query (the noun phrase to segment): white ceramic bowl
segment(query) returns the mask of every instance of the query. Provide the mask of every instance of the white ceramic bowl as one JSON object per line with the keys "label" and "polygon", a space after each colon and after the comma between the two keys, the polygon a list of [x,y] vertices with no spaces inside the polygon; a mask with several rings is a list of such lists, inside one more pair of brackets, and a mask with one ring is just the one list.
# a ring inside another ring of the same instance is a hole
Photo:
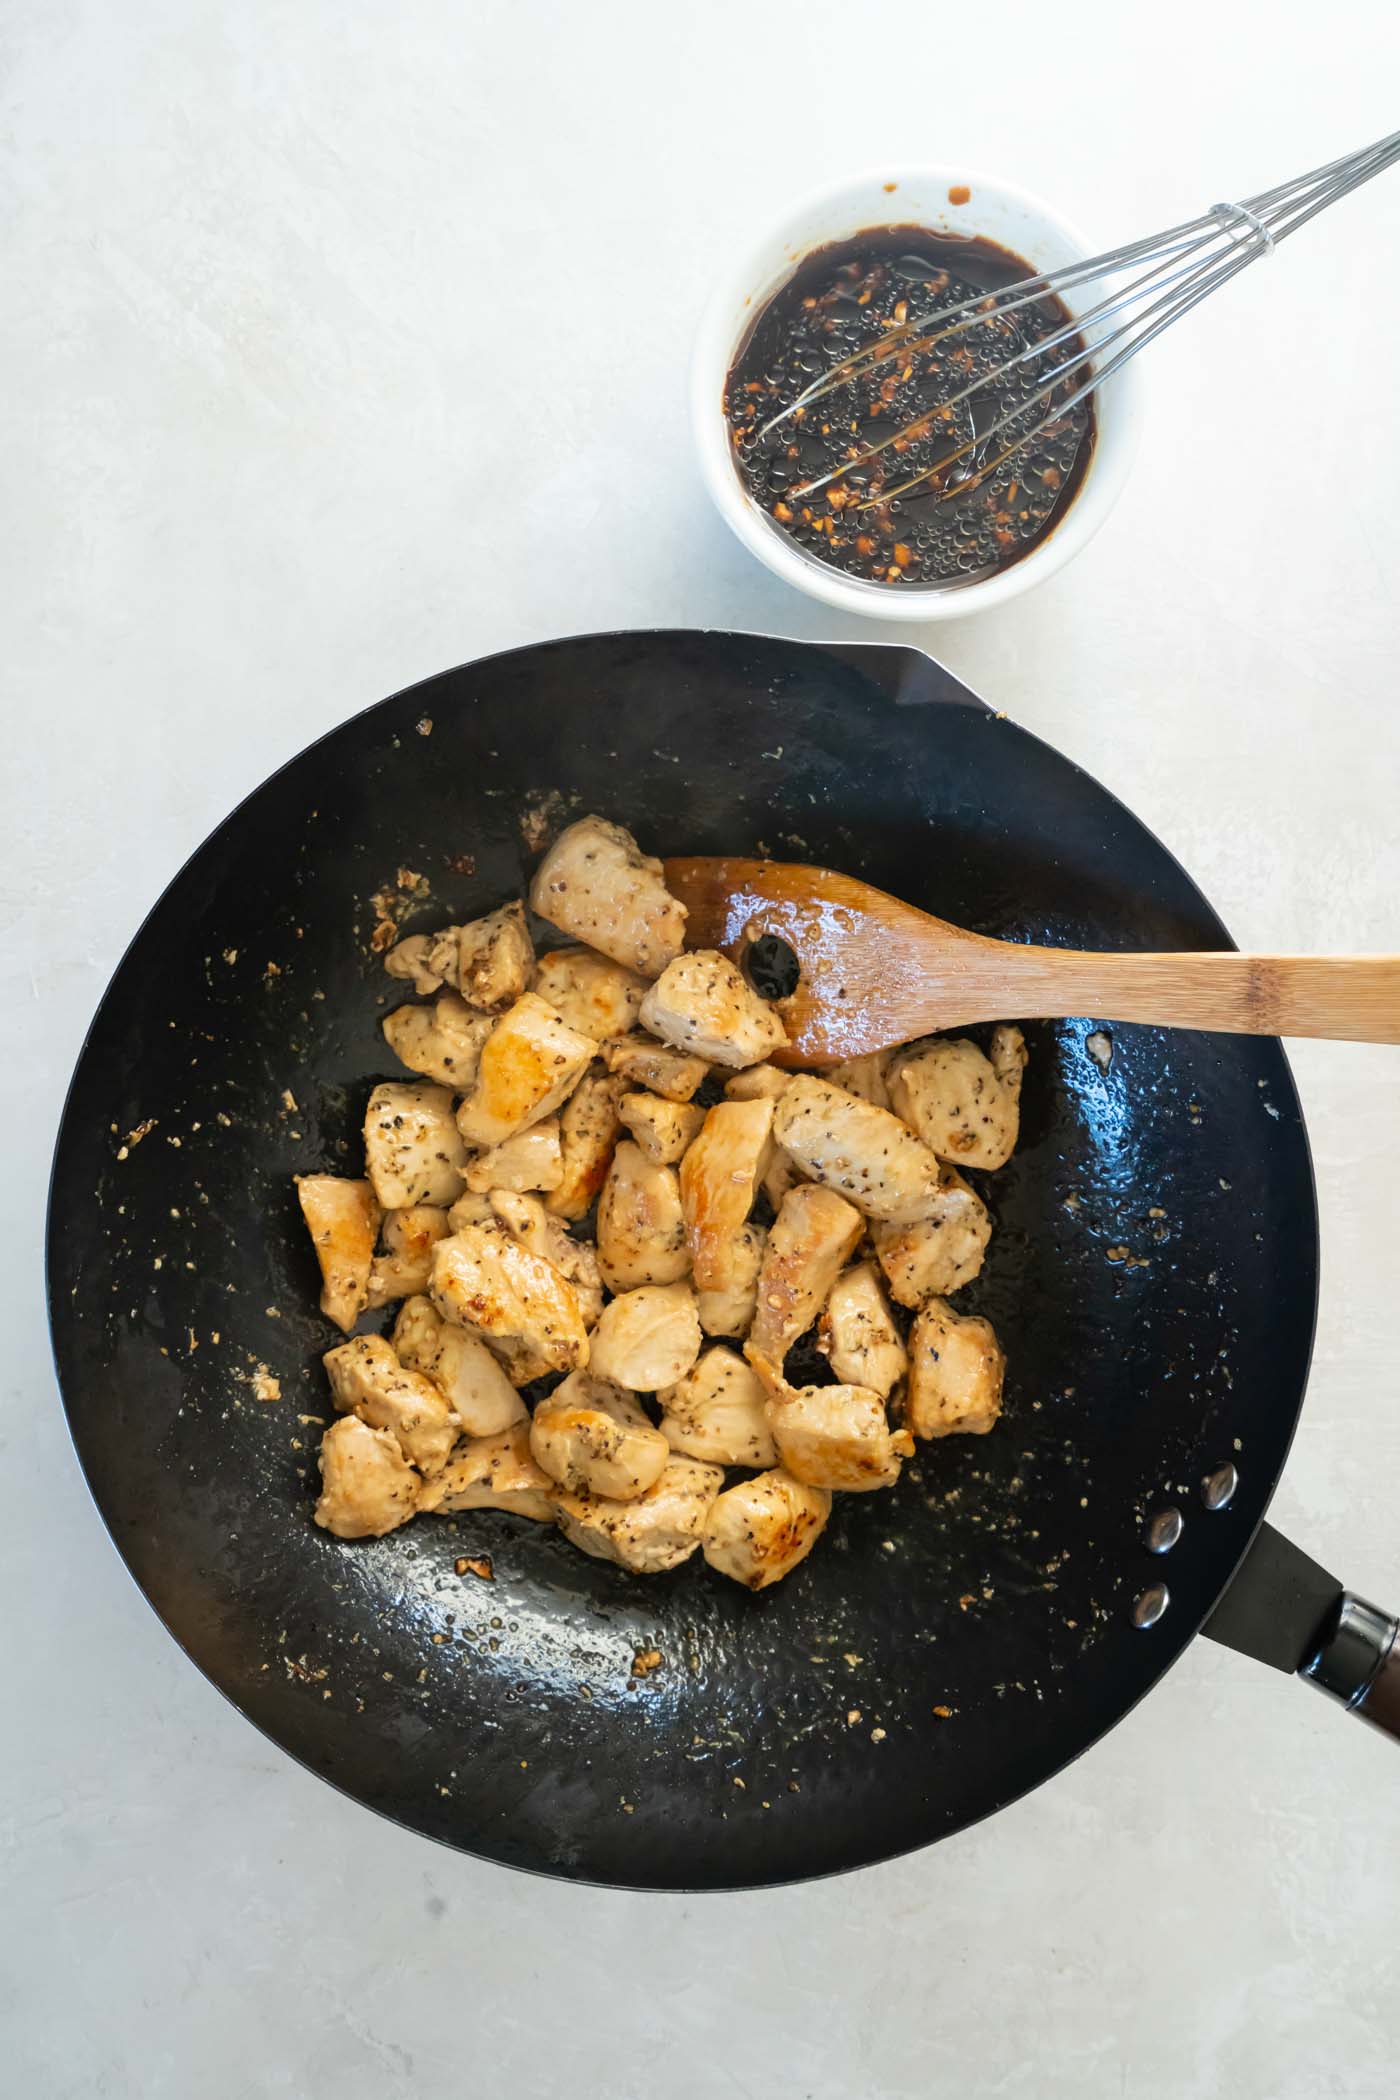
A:
{"label": "white ceramic bowl", "polygon": [[[984,580],[944,588],[881,584],[845,575],[798,548],[748,495],[735,468],[722,404],[725,382],[739,345],[758,312],[810,250],[874,226],[906,223],[992,240],[1044,272],[1094,253],[1083,237],[1045,203],[1011,184],[954,166],[891,167],[836,185],[808,199],[746,253],[714,294],[703,320],[693,358],[691,392],[694,432],[704,479],[723,518],[760,561],[796,588],[840,609],[894,621],[944,621],[992,608],[1026,592],[1064,566],[1099,530],[1122,489],[1137,445],[1142,408],[1136,363],[1116,375],[1095,398],[1097,433],[1091,463],[1071,504],[1045,540],[1014,565]],[[1064,300],[1073,314],[1104,291],[1101,284]],[[964,188],[971,194],[963,205],[950,202],[950,190]]]}

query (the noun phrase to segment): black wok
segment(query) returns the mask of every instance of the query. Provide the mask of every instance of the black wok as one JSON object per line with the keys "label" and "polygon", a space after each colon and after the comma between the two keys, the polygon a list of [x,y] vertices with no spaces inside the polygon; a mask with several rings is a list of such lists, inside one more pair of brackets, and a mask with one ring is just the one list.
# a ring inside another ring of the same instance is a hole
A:
{"label": "black wok", "polygon": [[[1224,929],[1181,867],[1104,788],[906,648],[839,649],[718,633],[608,634],[528,648],[450,672],[370,709],[303,753],[242,804],[177,876],[133,942],[96,1017],[73,1082],[56,1155],[49,1226],[50,1309],[65,1406],[93,1495],[134,1577],[184,1649],[255,1725],[329,1781],[408,1826],[484,1856],[565,1876],[646,1887],[754,1885],[858,1866],[953,1832],[1038,1784],[1097,1739],[1169,1668],[1226,1590],[1271,1497],[1303,1398],[1317,1291],[1316,1211],[1300,1107],[1278,1042],[1117,1028],[1106,1072],[1085,1045],[1093,1021],[1032,1026],[1021,1149],[984,1187],[997,1227],[985,1273],[958,1302],[993,1317],[1010,1358],[1006,1417],[994,1435],[922,1447],[894,1494],[841,1498],[828,1537],[786,1584],[754,1597],[695,1563],[647,1582],[581,1556],[548,1529],[493,1515],[421,1521],[382,1541],[344,1546],[310,1524],[323,1390],[314,1262],[291,1195],[295,1171],[357,1168],[363,1102],[388,1065],[377,1027],[389,986],[369,945],[374,895],[406,865],[432,884],[411,925],[469,916],[521,890],[532,862],[524,819],[597,809],[632,826],[651,850],[775,854],[841,867],[962,925],[1000,936],[1119,948],[1225,946]],[[1322,1580],[1284,1649],[1336,1606],[1337,1586]],[[1256,1575],[1235,1618],[1281,1623]],[[454,1559],[485,1548],[495,1581],[457,1576]],[[633,1654],[655,1647],[664,1665],[638,1679]]]}

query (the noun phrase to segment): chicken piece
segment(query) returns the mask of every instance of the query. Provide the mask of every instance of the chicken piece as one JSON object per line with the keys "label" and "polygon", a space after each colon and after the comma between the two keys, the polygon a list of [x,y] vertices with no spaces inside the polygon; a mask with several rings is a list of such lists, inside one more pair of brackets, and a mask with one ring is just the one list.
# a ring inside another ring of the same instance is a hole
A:
{"label": "chicken piece", "polygon": [[575,1288],[553,1265],[509,1235],[472,1225],[437,1244],[430,1287],[433,1303],[442,1317],[487,1338],[515,1385],[527,1383],[545,1370],[568,1371],[582,1367],[589,1361],[589,1345]]}
{"label": "chicken piece", "polygon": [[462,1192],[466,1151],[453,1119],[451,1094],[440,1085],[380,1083],[370,1093],[364,1132],[367,1171],[382,1209],[397,1210],[419,1205],[447,1206]]}
{"label": "chicken piece", "polygon": [[432,1253],[437,1242],[449,1232],[448,1212],[438,1206],[418,1205],[385,1213],[382,1230],[383,1246],[370,1271],[367,1304],[372,1309],[426,1291],[431,1273]]}
{"label": "chicken piece", "polygon": [[986,1434],[1000,1415],[1006,1361],[991,1323],[978,1316],[959,1317],[941,1298],[931,1299],[915,1321],[910,1336],[910,1372],[904,1412],[905,1426],[918,1438],[934,1438],[956,1433]]}
{"label": "chicken piece", "polygon": [[915,1309],[935,1295],[947,1295],[971,1281],[980,1272],[991,1235],[991,1218],[980,1198],[953,1168],[941,1168],[938,1189],[922,1218],[908,1224],[878,1223],[871,1229],[875,1251],[896,1303]]}
{"label": "chicken piece", "polygon": [[449,927],[434,939],[427,958],[428,969],[456,988],[472,1006],[496,1013],[517,1001],[529,985],[534,967],[534,952],[522,903],[515,899],[491,913],[461,926]]}
{"label": "chicken piece", "polygon": [[687,911],[666,891],[661,861],[642,854],[634,838],[625,829],[594,815],[570,825],[548,851],[531,884],[530,903],[539,916],[630,970],[652,980],[682,951]]}
{"label": "chicken piece", "polygon": [[737,1238],[754,1202],[773,1127],[774,1105],[768,1098],[742,1102],[724,1101],[710,1109],[701,1131],[684,1156],[678,1173],[696,1287],[707,1291],[722,1290],[733,1285]]}
{"label": "chicken piece", "polygon": [[787,1193],[769,1234],[758,1283],[756,1309],[744,1352],[751,1362],[760,1356],[780,1372],[790,1346],[815,1322],[840,1272],[864,1234],[864,1219],[853,1206],[827,1188],[805,1185]]}
{"label": "chicken piece", "polygon": [[564,1171],[559,1117],[552,1115],[468,1160],[464,1175],[469,1192],[488,1193],[496,1188],[521,1191],[551,1191],[560,1187]]}
{"label": "chicken piece", "polygon": [[763,1063],[738,1071],[724,1083],[724,1095],[731,1100],[747,1100],[766,1098],[776,1101],[785,1090],[794,1074],[768,1063]]}
{"label": "chicken piece", "polygon": [[401,1364],[426,1376],[439,1388],[465,1434],[474,1437],[494,1435],[526,1417],[526,1407],[485,1341],[442,1319],[427,1296],[417,1295],[404,1301],[393,1329],[393,1346]]}
{"label": "chicken piece", "polygon": [[371,1427],[386,1430],[396,1437],[405,1457],[425,1474],[440,1470],[457,1438],[458,1428],[443,1392],[419,1371],[403,1368],[391,1344],[380,1336],[361,1336],[337,1346],[322,1356],[335,1406],[342,1413],[355,1413]]}
{"label": "chicken piece", "polygon": [[894,1115],[807,1073],[797,1073],[774,1107],[773,1129],[778,1143],[804,1175],[843,1194],[869,1217],[906,1223],[925,1214],[938,1187],[939,1165],[933,1154]]}
{"label": "chicken piece", "polygon": [[401,980],[407,980],[420,995],[430,995],[442,989],[444,978],[432,967],[430,959],[437,937],[429,934],[415,934],[399,941],[384,956],[384,965],[389,974]]}
{"label": "chicken piece", "polygon": [[638,1091],[625,1094],[619,1104],[619,1118],[650,1161],[657,1165],[673,1165],[679,1161],[703,1125],[707,1111],[695,1105],[674,1103],[650,1092]]}
{"label": "chicken piece", "polygon": [[776,1215],[790,1190],[804,1186],[817,1186],[803,1174],[786,1153],[774,1143],[770,1147],[768,1158],[761,1177],[761,1190]]}
{"label": "chicken piece", "polygon": [[465,1192],[450,1207],[447,1213],[449,1232],[457,1233],[467,1225],[484,1225],[489,1227],[498,1222],[488,1196],[474,1192]]}
{"label": "chicken piece", "polygon": [[457,1127],[464,1141],[476,1147],[498,1146],[518,1131],[549,1117],[565,1100],[597,1051],[593,1040],[567,1027],[553,1009],[533,993],[525,993],[500,1017],[482,1048],[475,1081],[457,1112]]}
{"label": "chicken piece", "polygon": [[710,1506],[702,1542],[703,1557],[713,1569],[755,1591],[783,1579],[809,1554],[830,1518],[831,1493],[799,1481],[782,1468],[774,1468],[723,1491]]}
{"label": "chicken piece", "polygon": [[786,1044],[787,1034],[775,1010],[757,994],[730,959],[717,951],[699,950],[679,956],[670,962],[645,997],[640,1012],[641,1026],[677,1048],[731,1068],[755,1065]]}
{"label": "chicken piece", "polygon": [[370,1182],[323,1174],[296,1176],[299,1205],[314,1245],[322,1279],[321,1312],[347,1334],[367,1304],[369,1283],[381,1210]]}
{"label": "chicken piece", "polygon": [[401,1063],[410,1069],[453,1089],[464,1090],[474,1084],[481,1049],[494,1025],[489,1015],[474,1012],[456,993],[445,992],[430,1006],[404,1005],[386,1016],[381,1025],[387,1043]]}
{"label": "chicken piece", "polygon": [[818,1345],[840,1381],[874,1390],[886,1399],[908,1371],[906,1348],[892,1316],[876,1264],[865,1260],[844,1271],[834,1282],[822,1315]]}
{"label": "chicken piece", "polygon": [[560,1117],[563,1177],[558,1187],[547,1196],[547,1208],[559,1218],[575,1223],[586,1215],[602,1187],[621,1125],[617,1107],[626,1082],[593,1071],[585,1075],[564,1107]]}
{"label": "chicken piece", "polygon": [[575,1239],[536,1196],[499,1189],[491,1194],[492,1214],[522,1245],[552,1264],[574,1287],[586,1329],[595,1324],[602,1310],[604,1299],[603,1284],[595,1247],[585,1241]]}
{"label": "chicken piece", "polygon": [[766,1230],[750,1222],[740,1227],[725,1252],[725,1282],[716,1288],[697,1291],[697,1307],[704,1333],[739,1338],[747,1333],[755,1313],[758,1279],[767,1242]]}
{"label": "chicken piece", "polygon": [[596,1225],[597,1252],[602,1279],[613,1292],[628,1291],[644,1284],[674,1284],[686,1276],[691,1265],[676,1169],[651,1163],[638,1145],[625,1140],[617,1145],[599,1200]]}
{"label": "chicken piece", "polygon": [[858,1493],[893,1486],[899,1477],[902,1459],[914,1451],[913,1439],[906,1430],[890,1431],[883,1400],[877,1392],[857,1386],[835,1385],[785,1390],[768,1401],[768,1420],[784,1466],[797,1480],[814,1487]]}
{"label": "chicken piece", "polygon": [[995,1030],[988,1057],[968,1038],[916,1044],[900,1056],[891,1073],[890,1087],[893,1109],[942,1161],[991,1171],[1007,1163],[1018,1137],[1020,1095],[1026,1052],[1020,1029],[1002,1024]]}
{"label": "chicken piece", "polygon": [[679,1052],[641,1033],[633,1033],[603,1045],[603,1055],[609,1070],[633,1086],[643,1087],[676,1103],[688,1103],[709,1074],[710,1066],[701,1057]]}
{"label": "chicken piece", "polygon": [[663,1411],[660,1428],[670,1448],[686,1456],[723,1465],[767,1467],[776,1464],[777,1450],[766,1418],[766,1389],[751,1367],[734,1350],[718,1345],[705,1349],[692,1369],[675,1384],[656,1394]]}
{"label": "chicken piece", "polygon": [[422,1486],[421,1476],[405,1459],[395,1436],[350,1414],[334,1422],[322,1437],[319,1458],[322,1486],[313,1514],[316,1524],[341,1539],[383,1536],[415,1515]]}
{"label": "chicken piece", "polygon": [[621,1501],[633,1500],[655,1484],[670,1456],[670,1447],[633,1395],[586,1371],[575,1372],[536,1406],[529,1436],[533,1458],[556,1484],[570,1491]]}
{"label": "chicken piece", "polygon": [[585,1553],[611,1561],[636,1574],[662,1573],[681,1564],[699,1548],[710,1508],[724,1481],[722,1469],[679,1456],[669,1457],[655,1483],[642,1495],[627,1502],[560,1491],[556,1497],[556,1516],[565,1536]]}
{"label": "chicken piece", "polygon": [[821,1076],[854,1096],[889,1112],[893,1107],[887,1081],[894,1054],[887,1050],[867,1053],[841,1061],[827,1068]]}
{"label": "chicken piece", "polygon": [[459,1448],[449,1464],[421,1489],[419,1508],[428,1513],[452,1514],[475,1509],[489,1509],[548,1523],[554,1516],[554,1484],[536,1463],[530,1449],[528,1420],[522,1419],[497,1434],[474,1438]]}
{"label": "chicken piece", "polygon": [[645,1285],[615,1297],[604,1309],[593,1334],[588,1362],[594,1373],[632,1392],[651,1392],[673,1385],[691,1369],[699,1354],[702,1336],[694,1295],[688,1284]]}
{"label": "chicken piece", "polygon": [[599,1042],[623,1035],[635,1027],[648,980],[604,956],[582,946],[555,950],[539,959],[533,990],[560,1013],[567,1025]]}

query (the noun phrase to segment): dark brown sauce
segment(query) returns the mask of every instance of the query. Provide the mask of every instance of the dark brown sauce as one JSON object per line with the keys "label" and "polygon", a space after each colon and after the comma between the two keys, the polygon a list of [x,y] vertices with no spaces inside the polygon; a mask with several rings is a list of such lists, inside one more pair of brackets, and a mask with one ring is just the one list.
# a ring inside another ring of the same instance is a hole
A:
{"label": "dark brown sauce", "polygon": [[[766,432],[763,427],[827,371],[896,328],[1034,273],[1026,261],[984,240],[959,238],[915,226],[876,227],[810,254],[758,315],[728,375],[724,403],[737,471],[750,494],[786,535],[821,562],[861,579],[897,586],[957,587],[1011,566],[1045,538],[1075,498],[1093,450],[1092,403],[1083,401],[976,484],[959,486],[1046,414],[1049,406],[1027,400],[1053,368],[1084,348],[1078,336],[997,376],[968,400],[872,461],[857,456],[945,403],[977,377],[1045,338],[1071,318],[1052,296],[931,345],[922,331],[887,357],[873,358],[839,386]],[[969,440],[980,441],[962,460],[900,495],[892,490]],[[1019,410],[1016,422],[988,443],[984,435],[1002,416]],[[848,469],[819,490],[801,494],[804,485],[841,467]],[[1063,400],[1084,377],[1072,369],[1057,389]]]}

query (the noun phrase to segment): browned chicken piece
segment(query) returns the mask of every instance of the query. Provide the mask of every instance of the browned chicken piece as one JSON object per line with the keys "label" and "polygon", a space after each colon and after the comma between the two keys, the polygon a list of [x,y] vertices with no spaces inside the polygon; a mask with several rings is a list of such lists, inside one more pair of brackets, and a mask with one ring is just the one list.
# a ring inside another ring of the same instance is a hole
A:
{"label": "browned chicken piece", "polygon": [[776,1463],[777,1451],[766,1417],[766,1390],[750,1366],[734,1350],[718,1345],[705,1349],[692,1369],[675,1384],[656,1394],[663,1411],[661,1430],[670,1448],[684,1455],[716,1464],[766,1468]]}
{"label": "browned chicken piece", "polygon": [[724,1091],[727,1098],[734,1100],[748,1100],[766,1098],[776,1101],[785,1090],[794,1074],[767,1063],[762,1063],[737,1072],[725,1082]]}
{"label": "browned chicken piece", "polygon": [[704,1125],[680,1163],[680,1187],[696,1287],[710,1292],[732,1286],[735,1270],[737,1237],[753,1205],[773,1126],[775,1105],[768,1099],[720,1102],[708,1111]]}
{"label": "browned chicken piece", "polygon": [[797,1073],[775,1106],[773,1129],[778,1143],[802,1173],[843,1195],[870,1217],[906,1223],[925,1214],[938,1188],[939,1166],[933,1154],[894,1115],[807,1073]]}
{"label": "browned chicken piece", "polygon": [[868,1053],[841,1061],[827,1068],[821,1076],[851,1094],[887,1111],[893,1108],[888,1082],[888,1076],[894,1053],[886,1050]]}
{"label": "browned chicken piece", "polygon": [[602,1186],[620,1127],[618,1103],[626,1082],[593,1071],[585,1075],[562,1110],[560,1119],[563,1177],[558,1187],[547,1196],[547,1208],[555,1215],[571,1223],[582,1219],[592,1206]]}
{"label": "browned chicken piece", "polygon": [[642,854],[634,838],[623,827],[591,815],[570,826],[548,851],[531,884],[530,901],[537,914],[573,937],[648,979],[655,978],[683,948],[686,915],[684,907],[666,892],[661,861]]}
{"label": "browned chicken piece", "polygon": [[773,1142],[761,1178],[762,1192],[776,1214],[790,1190],[804,1186],[814,1186],[780,1147]]}
{"label": "browned chicken piece", "polygon": [[368,1303],[368,1288],[381,1210],[370,1181],[319,1174],[295,1177],[301,1211],[313,1241],[322,1279],[320,1306],[324,1315],[347,1334]]}
{"label": "browned chicken piece", "polygon": [[818,1345],[841,1382],[874,1390],[886,1399],[908,1372],[907,1352],[889,1306],[876,1263],[864,1260],[844,1271],[833,1285],[822,1315]]}
{"label": "browned chicken piece", "polygon": [[415,1515],[423,1482],[417,1471],[405,1460],[395,1435],[372,1427],[352,1413],[336,1421],[324,1432],[319,1457],[322,1486],[313,1516],[318,1526],[343,1539],[383,1536]]}
{"label": "browned chicken piece", "polygon": [[629,1140],[618,1143],[598,1203],[596,1230],[598,1262],[604,1283],[614,1292],[628,1291],[644,1284],[668,1284],[680,1281],[691,1268],[676,1169],[651,1163],[639,1146]]}
{"label": "browned chicken piece", "polygon": [[553,1481],[570,1491],[622,1501],[633,1500],[656,1483],[671,1453],[666,1439],[652,1424],[635,1396],[583,1370],[572,1374],[536,1406],[531,1427],[531,1453]]}
{"label": "browned chicken piece", "polygon": [[593,1333],[588,1363],[595,1374],[633,1392],[653,1392],[676,1383],[692,1368],[699,1354],[702,1336],[694,1294],[687,1283],[643,1286],[616,1296],[604,1309]]}
{"label": "browned chicken piece", "polygon": [[465,1226],[476,1224],[490,1226],[497,1221],[488,1196],[473,1192],[464,1192],[450,1207],[447,1214],[450,1233],[456,1233]]}
{"label": "browned chicken piece", "polygon": [[699,1548],[710,1508],[724,1481],[722,1469],[679,1456],[670,1456],[656,1481],[644,1494],[632,1500],[621,1501],[561,1491],[556,1495],[556,1513],[561,1529],[573,1544],[594,1557],[609,1560],[636,1574],[660,1573],[680,1565]]}
{"label": "browned chicken piece", "polygon": [[645,1088],[674,1102],[687,1104],[708,1075],[711,1066],[701,1057],[679,1052],[641,1033],[633,1033],[603,1045],[603,1055],[609,1070],[632,1086]]}
{"label": "browned chicken piece", "polygon": [[353,1412],[372,1427],[388,1431],[396,1437],[406,1458],[426,1474],[441,1468],[458,1436],[458,1427],[442,1391],[420,1372],[402,1366],[391,1344],[380,1336],[359,1336],[336,1347],[322,1356],[335,1405],[341,1413]]}
{"label": "browned chicken piece", "polygon": [[740,1338],[747,1333],[755,1313],[758,1279],[767,1242],[767,1230],[750,1222],[740,1227],[726,1253],[724,1283],[717,1288],[697,1291],[697,1307],[705,1334]]}
{"label": "browned chicken piece", "polygon": [[477,1008],[496,1013],[514,1003],[529,986],[534,968],[534,952],[522,904],[517,899],[473,922],[448,928],[435,937],[428,956],[428,968],[457,989],[468,1003]]}
{"label": "browned chicken piece", "polygon": [[450,1514],[476,1509],[494,1510],[549,1523],[554,1517],[554,1484],[536,1463],[530,1449],[528,1421],[523,1419],[497,1434],[472,1439],[459,1447],[448,1465],[422,1488],[419,1507],[423,1512]]}
{"label": "browned chicken piece", "polygon": [[382,1233],[382,1247],[371,1268],[366,1305],[373,1309],[427,1290],[434,1246],[450,1231],[447,1211],[437,1206],[417,1205],[384,1214]]}
{"label": "browned chicken piece", "polygon": [[367,1171],[382,1209],[397,1210],[423,1204],[439,1207],[449,1205],[462,1193],[466,1151],[453,1118],[452,1096],[445,1087],[391,1082],[378,1084],[370,1094],[364,1133]]}
{"label": "browned chicken piece", "polygon": [[562,1223],[533,1195],[498,1189],[491,1194],[492,1215],[525,1247],[547,1261],[567,1279],[575,1290],[585,1327],[592,1328],[602,1311],[604,1297],[601,1273],[594,1245],[574,1238]]}
{"label": "browned chicken piece", "polygon": [[903,1458],[913,1453],[914,1444],[907,1430],[890,1431],[883,1400],[877,1392],[857,1386],[836,1385],[785,1390],[768,1401],[768,1419],[785,1469],[809,1486],[857,1493],[889,1487],[898,1480]]}
{"label": "browned chicken piece", "polygon": [[520,1191],[551,1191],[561,1186],[564,1170],[559,1116],[550,1116],[468,1160],[464,1174],[468,1192],[487,1194],[497,1188]]}
{"label": "browned chicken piece", "polygon": [[907,1224],[878,1223],[871,1229],[875,1250],[895,1301],[915,1309],[935,1295],[947,1295],[974,1279],[982,1267],[991,1234],[991,1218],[980,1198],[954,1169],[944,1167],[940,1172],[938,1189],[922,1218]]}
{"label": "browned chicken piece", "polygon": [[414,990],[421,995],[429,995],[442,989],[444,978],[432,967],[430,959],[437,937],[429,934],[416,934],[402,939],[387,952],[384,958],[385,968],[393,977],[410,982]]}
{"label": "browned chicken piece", "polygon": [[418,1295],[404,1301],[393,1329],[393,1347],[401,1363],[430,1379],[442,1393],[465,1434],[474,1437],[494,1435],[526,1417],[526,1406],[484,1340],[441,1318],[428,1296]]}
{"label": "browned chicken piece", "polygon": [[793,1189],[786,1195],[769,1234],[758,1282],[756,1308],[744,1354],[750,1361],[762,1358],[780,1373],[789,1348],[816,1320],[841,1270],[864,1234],[864,1219],[854,1207],[828,1189],[809,1185]]}
{"label": "browned chicken piece", "polygon": [[750,986],[734,963],[719,951],[699,950],[679,956],[668,964],[641,1004],[641,1026],[680,1050],[732,1068],[755,1065],[786,1044],[787,1035],[777,1014]]}
{"label": "browned chicken piece", "polygon": [[649,1092],[639,1091],[623,1095],[618,1111],[622,1122],[649,1160],[658,1165],[675,1165],[703,1126],[706,1110],[695,1105],[675,1103]]}
{"label": "browned chicken piece", "polygon": [[956,1433],[985,1434],[991,1429],[1001,1413],[1005,1359],[991,1324],[981,1317],[960,1317],[944,1301],[935,1297],[918,1316],[910,1333],[910,1372],[904,1412],[906,1427],[918,1438],[934,1438]]}
{"label": "browned chicken piece", "polygon": [[481,1148],[499,1145],[518,1131],[551,1115],[566,1099],[596,1053],[597,1044],[566,1025],[551,1007],[533,993],[525,993],[501,1016],[481,1050],[476,1079],[457,1112],[457,1127],[466,1143]]}
{"label": "browned chicken piece", "polygon": [[549,952],[539,960],[533,989],[559,1012],[566,1024],[599,1043],[623,1035],[635,1027],[648,980],[604,956],[584,947],[570,947]]}
{"label": "browned chicken piece", "polygon": [[436,1246],[430,1292],[441,1317],[484,1336],[505,1365],[513,1384],[525,1384],[546,1370],[571,1371],[588,1363],[589,1345],[576,1290],[549,1261],[530,1251],[511,1235],[468,1226]]}
{"label": "browned chicken piece", "polygon": [[431,1006],[405,1005],[386,1016],[381,1024],[387,1043],[401,1063],[417,1073],[460,1091],[472,1085],[476,1075],[480,1052],[494,1025],[491,1016],[471,1010],[457,993],[444,992]]}
{"label": "browned chicken piece", "polygon": [[830,1518],[831,1493],[804,1483],[779,1467],[739,1483],[721,1493],[710,1506],[702,1542],[703,1557],[713,1569],[755,1591],[781,1580],[809,1554]]}
{"label": "browned chicken piece", "polygon": [[891,1072],[890,1089],[894,1110],[941,1160],[991,1171],[1005,1164],[1015,1147],[1019,1126],[1019,1106],[1026,1051],[1020,1029],[1003,1024],[994,1031],[988,1057],[969,1039],[938,1040],[912,1046],[900,1055]]}

